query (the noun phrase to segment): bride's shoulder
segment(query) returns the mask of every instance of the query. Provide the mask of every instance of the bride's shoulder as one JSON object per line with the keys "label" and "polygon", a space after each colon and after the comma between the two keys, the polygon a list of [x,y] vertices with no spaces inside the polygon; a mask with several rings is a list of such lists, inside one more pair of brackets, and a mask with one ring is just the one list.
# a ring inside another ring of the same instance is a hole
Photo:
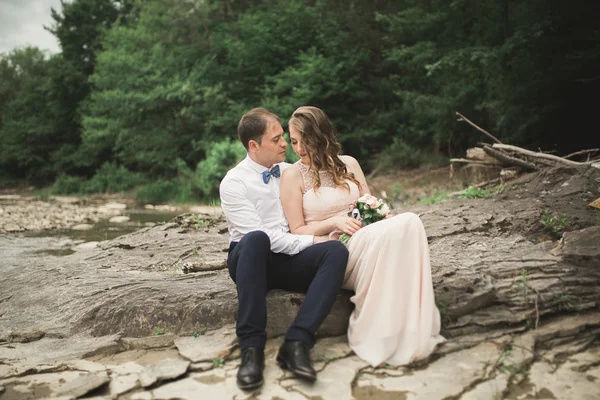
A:
{"label": "bride's shoulder", "polygon": [[340,155],[339,157],[346,165],[350,167],[358,165],[358,161],[353,157],[348,155]]}
{"label": "bride's shoulder", "polygon": [[302,175],[300,170],[297,164],[288,164],[288,167],[283,170],[282,174],[282,178],[288,179],[291,180],[297,180],[302,179]]}

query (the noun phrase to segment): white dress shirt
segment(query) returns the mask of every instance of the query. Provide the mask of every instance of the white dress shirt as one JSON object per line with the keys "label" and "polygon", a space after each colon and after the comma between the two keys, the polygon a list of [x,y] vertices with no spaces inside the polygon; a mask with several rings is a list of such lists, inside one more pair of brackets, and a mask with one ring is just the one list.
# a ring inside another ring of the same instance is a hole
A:
{"label": "white dress shirt", "polygon": [[[235,167],[228,172],[221,182],[220,187],[221,206],[227,220],[230,237],[230,242],[239,242],[244,235],[252,231],[264,231],[270,239],[272,252],[292,255],[297,253],[313,244],[314,235],[301,235],[291,234],[280,201],[280,178],[272,177],[266,185],[263,181],[262,173],[268,169],[255,162],[248,156]],[[282,173],[291,164],[285,163],[278,164]]]}

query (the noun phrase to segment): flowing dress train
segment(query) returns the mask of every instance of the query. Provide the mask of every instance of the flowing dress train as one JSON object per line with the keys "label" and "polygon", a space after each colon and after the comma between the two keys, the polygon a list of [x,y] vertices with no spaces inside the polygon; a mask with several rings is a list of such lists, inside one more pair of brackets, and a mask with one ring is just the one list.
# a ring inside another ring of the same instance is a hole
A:
{"label": "flowing dress train", "polygon": [[[355,291],[351,299],[355,306],[349,321],[348,337],[349,345],[356,354],[374,367],[384,362],[396,365],[402,365],[427,357],[444,338],[440,334],[440,314],[435,303],[433,290],[427,238],[422,222],[416,214],[407,212],[378,222],[360,229],[350,240],[348,246],[350,255],[342,288]],[[321,186],[315,193],[311,171],[303,164],[297,161],[296,165],[302,173],[304,183],[303,210],[306,223],[311,224],[334,216],[347,214],[351,203],[358,199],[360,193],[357,185],[348,180],[350,190],[334,187],[332,178],[323,171],[320,176]]]}

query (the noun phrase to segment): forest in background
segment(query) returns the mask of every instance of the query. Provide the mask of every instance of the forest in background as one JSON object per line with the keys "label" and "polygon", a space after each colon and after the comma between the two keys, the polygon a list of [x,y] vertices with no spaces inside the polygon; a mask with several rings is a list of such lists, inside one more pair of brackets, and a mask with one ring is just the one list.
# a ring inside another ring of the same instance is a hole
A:
{"label": "forest in background", "polygon": [[53,24],[47,28],[58,38],[62,52],[51,55],[31,46],[0,55],[0,187],[34,185],[58,194],[135,191],[141,201],[216,199],[218,184],[224,173],[246,153],[236,139],[238,118],[251,107],[264,106],[279,115],[285,123],[293,111],[302,104],[322,107],[335,125],[346,154],[354,155],[367,171],[417,167],[424,164],[447,163],[448,157],[461,156],[467,148],[485,138],[466,124],[456,122],[457,110],[504,142],[560,155],[599,144],[595,116],[600,85],[600,2],[542,0],[71,0],[52,12]]}

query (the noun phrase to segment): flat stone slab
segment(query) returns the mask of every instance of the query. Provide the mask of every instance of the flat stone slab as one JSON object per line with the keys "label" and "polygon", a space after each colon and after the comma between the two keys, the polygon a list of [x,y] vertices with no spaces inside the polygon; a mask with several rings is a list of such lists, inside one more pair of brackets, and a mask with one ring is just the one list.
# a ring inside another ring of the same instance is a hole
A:
{"label": "flat stone slab", "polygon": [[154,336],[143,337],[139,338],[123,338],[121,342],[126,350],[143,350],[169,347],[173,346],[176,336],[172,334],[167,333]]}
{"label": "flat stone slab", "polygon": [[79,244],[73,247],[72,249],[76,251],[81,251],[95,249],[98,245],[101,242],[95,241],[90,241],[92,242],[87,242]]}
{"label": "flat stone slab", "polygon": [[144,369],[139,375],[140,384],[144,387],[148,387],[153,385],[160,381],[172,379],[176,378],[186,373],[191,362],[179,359],[173,358],[169,359],[163,360]]}
{"label": "flat stone slab", "polygon": [[118,397],[118,396],[133,390],[140,387],[140,382],[138,374],[131,374],[127,375],[123,375],[117,376],[112,378],[110,382],[109,389],[110,396],[114,398]]}
{"label": "flat stone slab", "polygon": [[203,335],[188,337],[180,337],[175,340],[175,345],[182,356],[195,363],[217,359],[222,359],[228,356],[237,345],[237,337],[235,331],[235,327],[231,326],[227,326],[218,330],[209,332]]}
{"label": "flat stone slab", "polygon": [[460,395],[471,383],[486,376],[488,365],[493,365],[503,352],[495,343],[483,343],[470,349],[449,354],[442,358],[429,364],[425,370],[413,371],[409,374],[398,377],[378,377],[377,375],[365,374],[358,379],[356,389],[361,393],[372,393],[375,398],[378,392],[394,393],[400,396],[405,395],[408,399],[408,395],[418,393],[417,399],[442,399]]}
{"label": "flat stone slab", "polygon": [[54,393],[54,397],[64,396],[77,398],[82,396],[95,389],[111,381],[106,373],[88,373],[77,378],[69,382],[62,386]]}
{"label": "flat stone slab", "polygon": [[543,362],[534,363],[530,370],[528,381],[529,385],[523,385],[523,395],[532,398],[577,399],[584,399],[595,400],[600,399],[600,392],[599,388],[600,376],[600,366],[593,367],[588,369],[584,372],[576,371],[579,363],[567,361],[557,368],[549,363]]}
{"label": "flat stone slab", "polygon": [[9,365],[0,364],[0,379],[15,376],[19,376],[30,371],[53,370],[69,364],[73,360],[79,359],[96,354],[116,352],[120,347],[118,341],[118,336],[106,336],[97,338],[86,335],[76,335],[65,339],[45,338],[29,343],[13,343],[9,345],[0,346],[0,359],[12,361]]}
{"label": "flat stone slab", "polygon": [[[126,393],[127,398],[198,397],[198,392],[214,398],[274,399],[334,398],[335,394],[360,398],[496,398],[498,390],[509,398],[524,396],[571,398],[583,395],[568,387],[574,381],[589,394],[598,374],[596,343],[600,334],[599,295],[600,228],[583,187],[600,183],[600,170],[581,174],[562,171],[541,172],[537,179],[521,180],[522,189],[512,189],[492,199],[452,200],[442,204],[413,206],[405,210],[421,214],[429,239],[436,301],[442,315],[443,334],[450,339],[428,359],[411,366],[370,368],[352,356],[343,336],[319,341],[311,356],[326,387],[305,384],[275,365],[275,355],[285,332],[296,315],[305,295],[275,290],[267,295],[268,312],[265,387],[256,393],[241,393],[234,381],[240,359],[233,334],[216,333],[234,326],[237,309],[236,289],[225,268],[228,244],[224,220],[203,215],[202,224],[185,216],[98,244],[97,248],[60,257],[35,254],[36,245],[57,239],[0,235],[3,275],[0,287],[0,381],[8,398],[32,393],[42,385],[45,397],[82,375],[109,373],[111,380],[103,395]],[[350,292],[342,292],[318,333],[319,337],[345,335],[352,306]],[[548,229],[540,221],[543,210],[563,213],[572,224],[561,240],[549,239]],[[104,209],[95,215],[116,215],[121,211]],[[529,382],[513,371],[529,371]],[[69,225],[89,221],[79,217],[69,220]],[[40,210],[56,205],[39,203]],[[69,213],[71,204],[60,205]],[[64,248],[78,244],[64,242]],[[51,222],[38,221],[40,227]],[[16,221],[3,219],[9,225]]]}

